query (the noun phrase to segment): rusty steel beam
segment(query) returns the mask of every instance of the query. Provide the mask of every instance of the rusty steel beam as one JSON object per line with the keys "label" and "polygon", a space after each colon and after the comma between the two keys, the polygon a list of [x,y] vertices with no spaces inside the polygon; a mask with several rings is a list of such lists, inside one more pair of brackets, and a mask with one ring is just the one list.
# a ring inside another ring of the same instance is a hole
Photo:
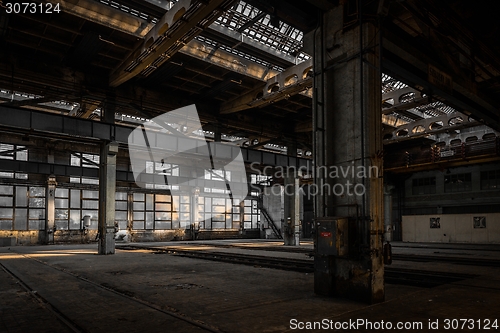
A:
{"label": "rusty steel beam", "polygon": [[276,75],[267,80],[263,86],[259,86],[246,94],[228,102],[222,104],[220,111],[221,114],[227,114],[237,112],[251,108],[260,107],[288,98],[293,95],[307,91],[306,95],[312,98],[312,93],[307,89],[312,87],[312,78],[309,74],[313,67],[312,58],[297,65],[292,66],[288,68],[283,72]]}
{"label": "rusty steel beam", "polygon": [[54,4],[59,4],[62,11],[72,15],[110,28],[116,30],[142,38],[148,33],[154,25],[153,24],[133,15],[129,15],[117,9],[102,4],[97,1],[83,0],[51,0],[45,1],[35,0],[38,2],[50,2]]}
{"label": "rusty steel beam", "polygon": [[384,140],[384,144],[392,143],[410,139],[413,138],[426,136],[448,131],[469,127],[483,125],[479,122],[474,120],[459,112],[454,112],[452,113],[420,120],[409,123],[396,127],[392,132],[392,137]]}
{"label": "rusty steel beam", "polygon": [[214,0],[203,2],[192,0],[181,0],[173,6],[147,34],[142,42],[120,66],[111,74],[110,85],[115,87],[140,74],[144,76],[147,76],[169,59],[178,51],[214,21],[227,9],[232,5],[235,0]]}
{"label": "rusty steel beam", "polygon": [[[79,0],[71,7],[69,0],[65,0],[61,4],[63,11],[74,16],[117,30],[136,37],[142,39],[150,32],[154,25],[143,19],[94,1],[88,0]],[[214,47],[198,40],[191,40],[178,51],[186,55],[203,61],[207,63],[263,81],[279,73],[265,66],[226,51],[219,49],[214,50]],[[231,38],[235,35],[228,29],[218,29],[215,24],[211,24],[210,29],[216,29],[220,34],[224,34]],[[30,17],[30,19],[62,29],[62,27],[52,25],[38,20],[34,17]],[[263,47],[256,51],[263,52],[271,51]],[[75,34],[82,34],[73,30],[68,31]],[[115,44],[117,47],[124,48],[121,45]],[[204,72],[203,75],[209,75]]]}

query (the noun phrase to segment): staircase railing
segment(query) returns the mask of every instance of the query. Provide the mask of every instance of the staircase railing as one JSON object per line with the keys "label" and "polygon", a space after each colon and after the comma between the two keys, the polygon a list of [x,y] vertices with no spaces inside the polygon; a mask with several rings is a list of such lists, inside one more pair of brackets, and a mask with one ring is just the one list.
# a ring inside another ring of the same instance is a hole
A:
{"label": "staircase railing", "polygon": [[264,208],[263,202],[261,197],[258,201],[258,205],[261,212],[271,228],[276,237],[280,239],[283,239],[283,237],[280,230],[275,223],[265,207]]}

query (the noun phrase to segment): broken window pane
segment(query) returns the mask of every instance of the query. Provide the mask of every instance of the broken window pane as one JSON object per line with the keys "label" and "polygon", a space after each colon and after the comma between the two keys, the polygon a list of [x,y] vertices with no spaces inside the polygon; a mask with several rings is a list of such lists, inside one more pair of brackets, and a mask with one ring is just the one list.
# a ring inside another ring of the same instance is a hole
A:
{"label": "broken window pane", "polygon": [[43,198],[30,198],[29,201],[29,207],[40,208],[45,208],[45,199]]}
{"label": "broken window pane", "polygon": [[45,188],[41,187],[30,187],[30,192],[29,196],[32,197],[45,197]]}

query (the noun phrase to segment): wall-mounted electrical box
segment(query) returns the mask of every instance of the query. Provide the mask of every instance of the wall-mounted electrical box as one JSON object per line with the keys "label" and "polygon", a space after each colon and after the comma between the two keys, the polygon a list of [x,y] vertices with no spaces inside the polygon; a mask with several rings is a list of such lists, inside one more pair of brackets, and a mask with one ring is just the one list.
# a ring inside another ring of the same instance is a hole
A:
{"label": "wall-mounted electrical box", "polygon": [[344,217],[325,217],[315,219],[316,235],[316,253],[320,255],[345,256],[348,254],[348,219]]}

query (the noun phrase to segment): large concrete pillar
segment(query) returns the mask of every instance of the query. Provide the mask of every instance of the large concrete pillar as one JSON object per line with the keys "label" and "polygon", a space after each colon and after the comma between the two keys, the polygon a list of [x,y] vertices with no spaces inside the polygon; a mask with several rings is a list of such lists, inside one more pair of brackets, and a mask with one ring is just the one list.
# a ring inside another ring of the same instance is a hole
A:
{"label": "large concrete pillar", "polygon": [[201,213],[199,207],[200,187],[196,187],[192,189],[190,205],[191,207],[190,211],[190,215],[191,225],[190,224],[191,235],[190,235],[192,240],[196,240],[200,227],[200,220],[201,222],[200,213]]}
{"label": "large concrete pillar", "polygon": [[385,233],[384,237],[385,241],[390,242],[393,240],[393,236],[392,215],[392,191],[395,187],[391,185],[387,185],[385,186],[384,187],[384,227]]}
{"label": "large concrete pillar", "polygon": [[243,235],[244,233],[244,224],[245,206],[245,199],[242,199],[239,204],[239,209],[240,215],[239,213],[240,219],[240,226],[239,231],[240,235]]}
{"label": "large concrete pillar", "polygon": [[295,171],[289,171],[285,177],[284,182],[284,218],[282,230],[284,242],[284,245],[292,246],[296,246],[300,245],[300,188],[299,179]]}
{"label": "large concrete pillar", "polygon": [[102,255],[113,254],[115,253],[115,242],[114,238],[115,234],[115,201],[116,179],[116,156],[118,152],[118,147],[117,143],[112,142],[101,144],[100,158],[99,181],[99,219],[98,230],[99,234],[98,247],[98,253]]}
{"label": "large concrete pillar", "polygon": [[55,196],[56,184],[57,186],[55,175],[50,175],[47,180],[46,193],[46,208],[45,231],[45,238],[44,242],[47,244],[54,244],[55,218]]}
{"label": "large concrete pillar", "polygon": [[[316,248],[315,263],[315,293],[344,297],[375,303],[384,301],[383,232],[383,200],[381,116],[381,82],[378,29],[373,22],[374,13],[365,13],[369,9],[361,5],[366,2],[361,0],[341,2],[347,4],[338,6],[324,14],[320,26],[304,39],[313,41],[314,73],[313,119],[314,137],[314,181],[315,217],[318,223],[322,218],[347,217],[349,228],[348,251],[342,251],[342,255],[326,255]],[[333,233],[317,231],[317,237],[330,237],[338,231],[332,229]]]}

